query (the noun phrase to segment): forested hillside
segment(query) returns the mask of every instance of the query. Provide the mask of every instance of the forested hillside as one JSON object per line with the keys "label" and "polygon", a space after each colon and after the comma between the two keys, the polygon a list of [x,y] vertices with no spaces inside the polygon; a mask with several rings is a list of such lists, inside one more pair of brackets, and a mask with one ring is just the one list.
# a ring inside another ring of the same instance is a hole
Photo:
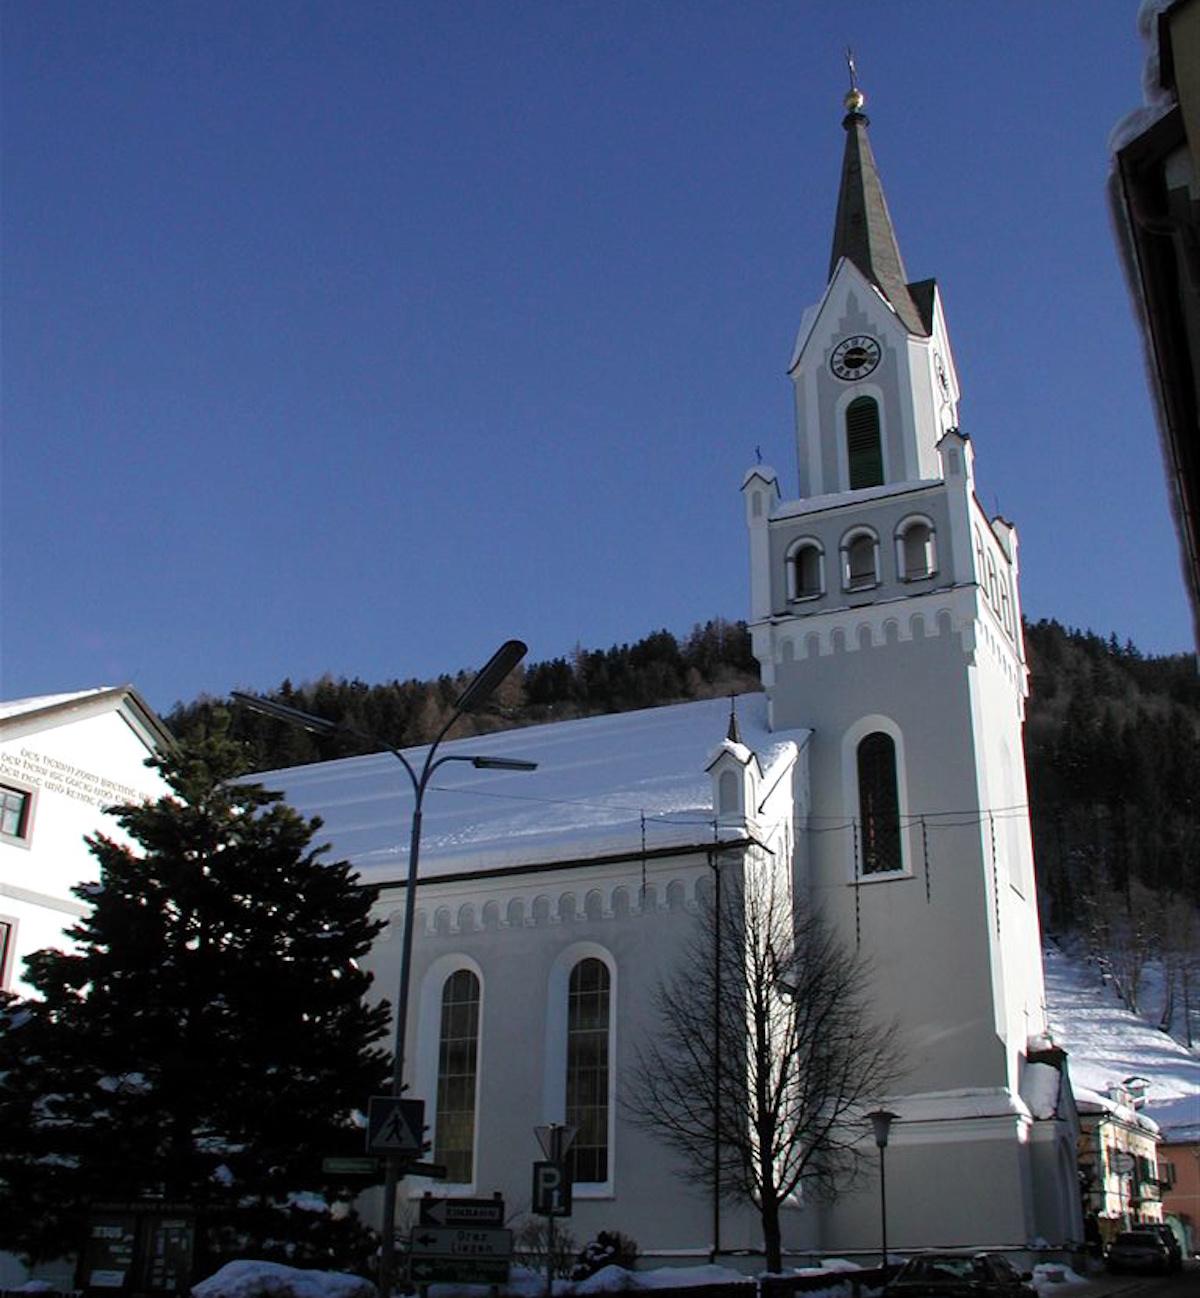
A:
{"label": "forested hillside", "polygon": [[[1200,682],[1194,656],[1145,657],[1135,647],[1045,621],[1025,626],[1031,685],[1026,728],[1027,768],[1044,927],[1080,938],[1111,975],[1132,1008],[1137,1008],[1145,963],[1158,958],[1167,985],[1161,1017],[1170,1028],[1185,1001],[1200,1000]],[[757,690],[760,683],[745,624],[714,619],[681,638],[663,629],[631,644],[527,664],[507,680],[484,712],[462,718],[453,734],[459,735]],[[399,747],[417,745],[435,736],[470,677],[462,673],[430,681],[406,680],[374,685],[330,677],[298,685],[286,680],[269,697]],[[316,736],[243,709],[234,709],[233,734],[247,742],[255,769],[268,769],[368,751],[373,745],[346,733]],[[177,734],[189,730],[223,702],[205,699],[173,710],[166,722]]]}
{"label": "forested hillside", "polygon": [[[1200,1012],[1200,678],[1194,656],[1143,657],[1134,646],[1042,622],[1025,627],[1032,685],[1026,724],[1026,757],[1043,928],[1074,936],[1112,981],[1129,1008],[1148,1015],[1192,1045]],[[1152,961],[1157,965],[1155,1004],[1142,1004],[1146,969]]]}

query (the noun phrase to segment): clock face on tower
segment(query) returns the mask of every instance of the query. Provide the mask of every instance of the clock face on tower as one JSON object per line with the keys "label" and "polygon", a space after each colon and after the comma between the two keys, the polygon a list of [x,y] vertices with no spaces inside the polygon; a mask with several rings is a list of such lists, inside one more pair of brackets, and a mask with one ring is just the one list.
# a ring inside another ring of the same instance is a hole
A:
{"label": "clock face on tower", "polygon": [[856,335],[844,339],[836,345],[830,359],[830,366],[833,373],[840,379],[849,381],[865,377],[875,369],[881,358],[880,344],[872,337],[864,335]]}

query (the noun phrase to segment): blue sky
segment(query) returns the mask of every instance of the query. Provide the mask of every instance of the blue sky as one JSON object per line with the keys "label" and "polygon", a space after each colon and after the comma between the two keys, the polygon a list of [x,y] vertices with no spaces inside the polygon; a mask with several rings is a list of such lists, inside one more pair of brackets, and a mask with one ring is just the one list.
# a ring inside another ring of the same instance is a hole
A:
{"label": "blue sky", "polygon": [[877,157],[910,277],[939,279],[964,393],[960,417],[974,441],[980,499],[1019,525],[1025,614],[1130,638],[1148,653],[1190,650],[1189,621],[1142,359],[1106,210],[1107,134],[1143,98],[1135,0],[1060,0],[1055,5],[737,0],[341,0],[3,1],[3,419],[0,692],[5,698],[131,682],[155,705],[332,674],[376,682],[476,667],[512,635],[539,661],[747,612],[748,560],[739,485],[759,446],[794,495],[795,460],[787,363],[802,313],[824,288],[843,140],[844,47],[853,46]]}

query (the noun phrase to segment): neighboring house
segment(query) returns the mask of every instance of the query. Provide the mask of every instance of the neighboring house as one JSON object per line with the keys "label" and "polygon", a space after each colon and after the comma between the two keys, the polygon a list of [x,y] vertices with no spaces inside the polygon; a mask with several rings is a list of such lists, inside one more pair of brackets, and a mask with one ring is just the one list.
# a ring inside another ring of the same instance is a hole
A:
{"label": "neighboring house", "polygon": [[1148,377],[1155,400],[1170,498],[1180,542],[1183,568],[1200,649],[1200,0],[1152,0],[1142,5],[1140,17],[1150,47],[1143,82],[1147,104],[1124,119],[1112,134],[1115,154],[1110,193],[1122,259],[1145,343]]}
{"label": "neighboring house", "polygon": [[[511,1214],[528,1211],[536,1126],[564,1122],[575,1127],[573,1233],[582,1241],[605,1229],[633,1235],[647,1257],[694,1257],[761,1244],[752,1212],[711,1203],[706,1168],[684,1165],[621,1109],[636,1042],[653,1029],[655,985],[693,938],[697,903],[718,872],[787,868],[797,896],[822,911],[846,943],[870,957],[878,1016],[898,1022],[909,1071],[883,1103],[896,1114],[887,1155],[888,1239],[893,1249],[976,1244],[1069,1250],[1084,1240],[1074,1147],[1078,1128],[1065,1061],[1048,1036],[1021,730],[1027,689],[1014,526],[982,509],[975,479],[975,443],[958,425],[959,381],[936,283],[907,281],[870,143],[861,93],[852,87],[828,285],[804,319],[792,358],[799,495],[785,500],[773,469],[756,464],[742,482],[751,564],[749,623],[766,693],[736,700],[737,732],[728,732],[727,703],[712,700],[451,741],[425,807],[406,1049],[411,1095],[425,1099],[435,1159],[451,1170],[451,1194],[503,1194]],[[262,779],[305,814],[322,816],[333,851],[381,889],[377,912],[390,922],[370,958],[379,995],[394,998],[399,981],[412,797],[408,781],[390,754],[267,773]],[[880,1185],[870,1175],[831,1205],[797,1202],[787,1214],[785,1243],[794,1250],[873,1254],[879,1249]],[[534,773],[475,770],[471,755],[537,760]],[[875,1165],[868,1122],[860,1136]],[[439,1188],[413,1179],[409,1194]]]}
{"label": "neighboring house", "polygon": [[1142,1112],[1144,1100],[1136,1079],[1129,1079],[1124,1083],[1111,1087],[1107,1096],[1083,1091],[1077,1096],[1082,1128],[1079,1145],[1079,1166],[1086,1213],[1096,1223],[1101,1241],[1108,1242],[1119,1232],[1143,1224],[1159,1224],[1164,1221],[1163,1194],[1165,1179],[1160,1170],[1158,1154],[1160,1135],[1158,1126]]}
{"label": "neighboring house", "polygon": [[118,687],[0,703],[0,987],[22,993],[31,990],[22,981],[22,959],[34,950],[65,945],[64,932],[85,909],[70,889],[99,874],[86,844],[85,836],[98,833],[120,835],[119,825],[103,809],[114,804],[156,797],[167,787],[156,773],[145,766],[146,759],[172,741],[164,726],[132,687]]}
{"label": "neighboring house", "polygon": [[1163,1182],[1162,1201],[1164,1216],[1175,1223],[1187,1253],[1194,1255],[1200,1253],[1200,1136],[1178,1138],[1165,1134],[1158,1151],[1160,1172]]}

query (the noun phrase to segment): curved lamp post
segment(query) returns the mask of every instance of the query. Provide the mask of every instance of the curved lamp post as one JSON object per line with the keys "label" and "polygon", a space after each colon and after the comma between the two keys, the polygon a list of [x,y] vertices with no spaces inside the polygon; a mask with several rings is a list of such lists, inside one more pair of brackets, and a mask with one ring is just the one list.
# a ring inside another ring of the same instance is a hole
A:
{"label": "curved lamp post", "polygon": [[[448,762],[465,762],[484,770],[532,771],[538,767],[536,762],[465,754],[436,755],[442,740],[460,717],[484,704],[527,652],[525,643],[510,639],[501,646],[455,702],[451,714],[429,746],[419,772],[402,751],[377,738],[350,727],[287,706],[236,691],[231,696],[249,709],[316,733],[343,732],[379,745],[399,760],[411,783],[414,796],[406,887],[400,975],[396,1008],[391,1096],[402,1096],[418,870],[424,797],[434,771]],[[379,1289],[381,1298],[390,1298],[394,1286],[395,1264],[395,1212],[401,1171],[399,1155],[386,1156],[381,1232]]]}

